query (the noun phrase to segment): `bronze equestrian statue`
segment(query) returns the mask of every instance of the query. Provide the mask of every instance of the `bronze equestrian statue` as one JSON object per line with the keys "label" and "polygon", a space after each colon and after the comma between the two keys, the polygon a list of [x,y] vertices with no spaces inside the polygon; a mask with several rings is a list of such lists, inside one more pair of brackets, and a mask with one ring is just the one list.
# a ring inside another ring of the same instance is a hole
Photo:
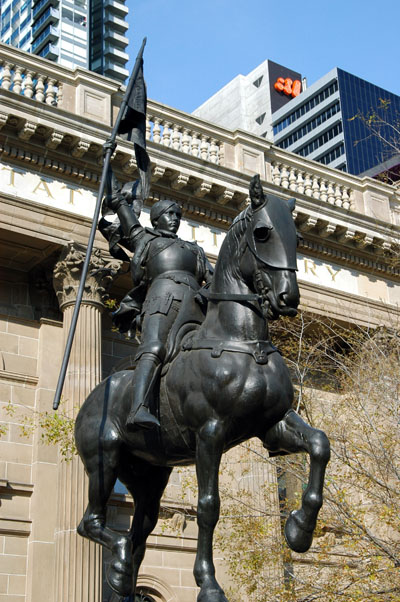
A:
{"label": "bronze equestrian statue", "polygon": [[[330,455],[329,441],[323,432],[307,425],[292,408],[293,388],[288,370],[282,357],[269,339],[268,322],[281,316],[296,316],[299,299],[296,271],[297,233],[291,213],[295,203],[263,192],[257,175],[250,184],[251,204],[235,219],[222,244],[211,285],[195,294],[208,301],[206,314],[200,317],[203,305],[192,301],[200,310],[192,320],[190,310],[185,313],[184,304],[172,327],[159,386],[152,386],[148,404],[157,415],[160,426],[150,429],[126,427],[131,409],[136,370],[119,370],[101,382],[90,394],[79,412],[76,423],[76,444],[89,478],[89,504],[78,529],[80,534],[108,548],[113,556],[106,578],[114,591],[113,600],[119,601],[134,593],[139,568],[144,556],[147,538],[157,523],[160,501],[173,466],[195,464],[198,483],[198,544],[194,573],[199,589],[198,602],[228,602],[216,579],[212,550],[213,533],[219,517],[218,471],[223,452],[252,437],[258,437],[270,454],[306,452],[310,455],[310,473],[300,508],[289,515],[285,527],[287,544],[298,553],[309,549],[322,499],[324,474]],[[134,515],[130,531],[123,534],[114,531],[106,525],[106,505],[117,478],[124,483],[134,499]]]}

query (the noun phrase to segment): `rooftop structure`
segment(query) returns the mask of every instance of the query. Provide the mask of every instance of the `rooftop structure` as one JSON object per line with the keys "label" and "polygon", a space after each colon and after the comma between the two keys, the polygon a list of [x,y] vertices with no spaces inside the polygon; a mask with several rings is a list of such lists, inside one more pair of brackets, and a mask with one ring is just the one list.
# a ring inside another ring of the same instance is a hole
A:
{"label": "rooftop structure", "polygon": [[267,59],[247,75],[238,75],[195,110],[193,114],[233,130],[242,129],[272,140],[272,116],[274,112],[283,107],[293,98],[292,94],[278,93],[274,87],[279,78],[285,79],[289,78],[293,81],[301,81],[301,74],[289,69]]}

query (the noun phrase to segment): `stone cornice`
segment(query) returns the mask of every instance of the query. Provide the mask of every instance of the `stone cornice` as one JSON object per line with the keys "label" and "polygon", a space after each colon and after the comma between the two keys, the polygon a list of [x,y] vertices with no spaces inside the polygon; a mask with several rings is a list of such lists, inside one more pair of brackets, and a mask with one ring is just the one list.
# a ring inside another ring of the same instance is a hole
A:
{"label": "stone cornice", "polygon": [[331,260],[333,263],[353,265],[360,269],[370,272],[384,274],[391,279],[400,280],[400,268],[396,267],[374,260],[373,255],[367,256],[357,255],[346,250],[322,244],[316,241],[304,239],[298,247],[307,255],[315,256]]}

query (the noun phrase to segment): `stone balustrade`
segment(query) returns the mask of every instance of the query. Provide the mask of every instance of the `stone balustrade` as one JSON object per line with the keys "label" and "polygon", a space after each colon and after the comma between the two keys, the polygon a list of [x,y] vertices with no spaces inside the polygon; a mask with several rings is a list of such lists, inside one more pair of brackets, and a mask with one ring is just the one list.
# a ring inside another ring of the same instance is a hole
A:
{"label": "stone balustrade", "polygon": [[40,102],[55,106],[62,106],[62,93],[63,85],[61,81],[54,77],[54,69],[47,65],[36,70],[30,60],[26,60],[24,56],[19,60],[15,61],[3,58],[4,54],[0,48],[0,90],[9,90]]}
{"label": "stone balustrade", "polygon": [[[315,203],[315,207],[325,204],[346,212],[353,211],[400,226],[400,191],[389,185],[367,178],[360,178],[325,166],[276,147],[269,141],[244,131],[232,131],[149,99],[146,137],[149,142],[149,149],[158,148],[161,153],[164,147],[186,155],[190,161],[194,158],[225,169],[247,175],[259,173],[264,181],[280,188],[287,194],[294,194],[305,202]],[[104,132],[113,125],[122,97],[122,88],[117,82],[80,68],[72,70],[4,44],[0,44],[0,89],[17,94],[38,102],[59,107],[68,112],[76,115],[77,122],[82,118],[101,125]],[[173,187],[183,187],[189,178],[185,174],[172,179]],[[205,181],[202,194],[206,194],[212,183]],[[81,144],[83,153],[90,143],[83,140]],[[155,173],[154,177],[160,177],[164,170],[160,167]],[[223,203],[229,203],[229,198],[224,196]]]}
{"label": "stone balustrade", "polygon": [[321,176],[305,166],[295,166],[274,160],[271,164],[272,170],[271,179],[274,184],[295,193],[304,195],[330,204],[347,210],[351,208],[354,195],[354,190],[350,187],[340,182],[340,176],[335,178],[331,177]]}
{"label": "stone balustrade", "polygon": [[176,111],[172,111],[171,108],[149,100],[148,111],[148,116],[146,132],[147,139],[152,141],[165,147],[173,149],[211,163],[224,165],[224,140],[227,136],[218,135],[218,132],[210,132],[209,125],[190,115]]}

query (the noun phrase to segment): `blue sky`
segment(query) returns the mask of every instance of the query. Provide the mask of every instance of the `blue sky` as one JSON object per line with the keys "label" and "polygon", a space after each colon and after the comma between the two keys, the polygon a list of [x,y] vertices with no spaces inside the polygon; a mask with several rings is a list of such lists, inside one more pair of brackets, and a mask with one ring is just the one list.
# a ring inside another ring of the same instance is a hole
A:
{"label": "blue sky", "polygon": [[400,95],[400,38],[399,34],[400,0],[373,1],[369,0],[249,0],[242,2],[235,0],[128,0],[129,11],[129,53],[133,60],[143,39],[147,35],[145,54],[145,73],[149,98],[188,112],[193,110],[239,73],[246,74],[267,58],[303,74],[310,85],[335,66],[339,67],[388,90]]}

